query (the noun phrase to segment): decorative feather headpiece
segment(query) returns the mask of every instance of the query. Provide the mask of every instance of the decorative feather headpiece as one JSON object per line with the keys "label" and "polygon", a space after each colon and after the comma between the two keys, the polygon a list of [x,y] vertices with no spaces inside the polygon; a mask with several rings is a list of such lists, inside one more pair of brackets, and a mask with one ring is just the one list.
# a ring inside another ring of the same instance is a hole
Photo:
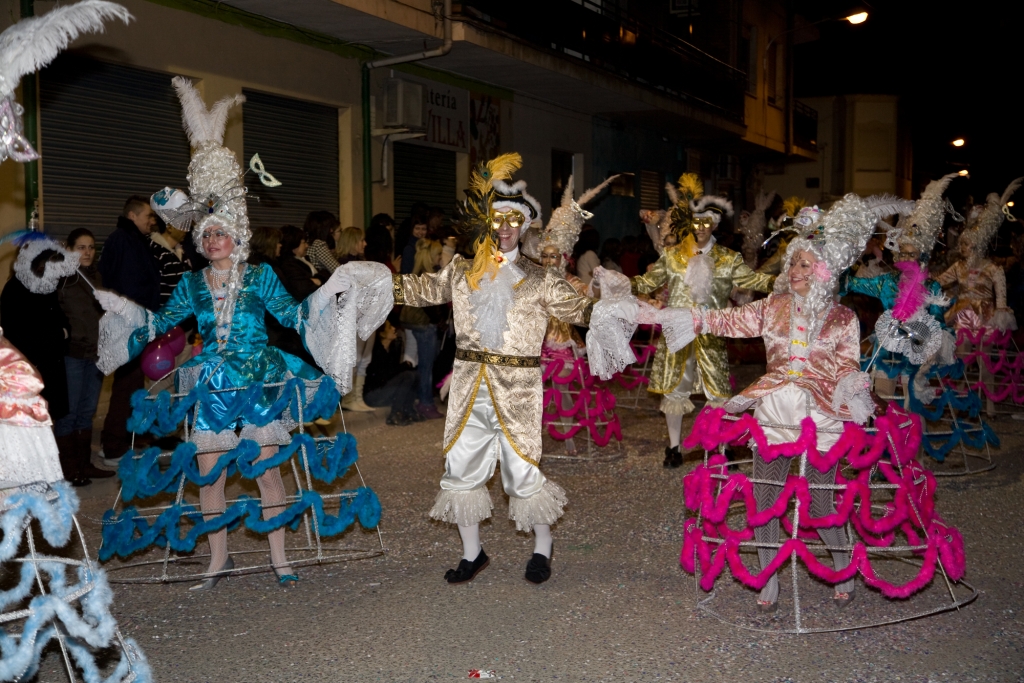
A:
{"label": "decorative feather headpiece", "polygon": [[23,108],[13,100],[13,94],[23,76],[35,72],[48,64],[72,41],[83,33],[102,32],[105,20],[119,19],[127,23],[133,18],[123,6],[102,0],[84,0],[76,4],[56,8],[42,16],[25,18],[0,33],[0,163],[9,157],[18,162],[26,162],[38,159],[39,155],[22,133]]}
{"label": "decorative feather headpiece", "polygon": [[805,208],[807,206],[807,202],[802,198],[795,196],[791,196],[783,201],[783,217],[791,220],[796,218],[801,209]]}
{"label": "decorative feather headpiece", "polygon": [[1009,212],[1007,204],[1012,196],[1021,185],[1024,177],[1020,177],[1012,181],[1001,196],[995,193],[989,194],[983,207],[979,213],[973,214],[973,219],[960,237],[961,242],[967,241],[973,259],[981,259],[986,256],[992,240]]}
{"label": "decorative feather headpiece", "polygon": [[[55,291],[60,279],[75,274],[79,265],[80,252],[68,250],[60,243],[37,230],[23,230],[4,236],[2,242],[10,242],[19,248],[13,268],[17,279],[30,291],[37,294],[48,294]],[[32,271],[31,264],[35,259],[48,250],[59,254],[64,258],[55,261],[47,260],[41,276]]]}
{"label": "decorative feather headpiece", "polygon": [[[472,290],[478,289],[481,278],[487,273],[493,278],[500,264],[497,260],[498,235],[491,222],[491,210],[494,203],[502,200],[514,203],[532,201],[535,206],[536,216],[540,215],[539,205],[524,192],[525,185],[513,192],[506,192],[499,200],[498,183],[505,189],[511,190],[518,185],[510,186],[505,183],[523,165],[519,153],[507,153],[479,165],[471,174],[469,187],[466,191],[466,198],[456,209],[454,227],[472,243],[475,250],[474,260],[467,274],[467,280]],[[531,218],[530,204],[525,204],[523,212],[529,222]],[[517,192],[522,197],[515,202],[511,199]],[[527,223],[522,230],[529,229]]]}
{"label": "decorative feather headpiece", "polygon": [[894,253],[898,253],[901,245],[908,245],[918,252],[922,261],[927,262],[938,235],[942,228],[949,205],[943,196],[945,191],[952,180],[960,176],[956,173],[951,173],[929,183],[917,201],[913,210],[909,215],[902,216],[895,227],[888,230],[885,247]]}
{"label": "decorative feather headpiece", "polygon": [[676,188],[667,183],[666,188],[674,206],[669,210],[670,218],[670,223],[678,238],[681,242],[683,234],[691,228],[693,214],[692,203],[704,196],[704,187],[701,178],[695,173],[685,173],[680,176]]}
{"label": "decorative feather headpiece", "polygon": [[586,211],[583,207],[601,193],[619,175],[613,175],[594,188],[586,190],[577,201],[573,199],[574,189],[574,181],[571,175],[562,197],[561,205],[554,209],[543,232],[542,247],[553,243],[564,257],[568,257],[572,252],[584,223],[593,217],[593,213]]}
{"label": "decorative feather headpiece", "polygon": [[789,292],[789,280],[786,276],[795,253],[805,251],[814,254],[817,260],[807,300],[807,305],[814,327],[811,339],[815,338],[833,301],[840,277],[862,254],[878,222],[884,216],[909,214],[914,208],[914,202],[887,195],[877,195],[865,199],[851,193],[834,203],[826,213],[818,212],[817,207],[800,209],[792,228],[798,235],[788,244],[782,269],[782,276],[775,281],[775,292]]}
{"label": "decorative feather headpiece", "polygon": [[764,238],[764,233],[767,223],[766,211],[771,205],[777,195],[775,191],[760,190],[755,199],[755,210],[751,212],[743,212],[738,222],[738,228],[743,237],[742,251],[745,257],[749,255],[756,260],[756,254]]}
{"label": "decorative feather headpiece", "polygon": [[697,199],[690,201],[690,206],[692,218],[711,218],[715,226],[719,224],[723,216],[732,217],[733,213],[733,205],[727,198],[715,195],[707,195]]}

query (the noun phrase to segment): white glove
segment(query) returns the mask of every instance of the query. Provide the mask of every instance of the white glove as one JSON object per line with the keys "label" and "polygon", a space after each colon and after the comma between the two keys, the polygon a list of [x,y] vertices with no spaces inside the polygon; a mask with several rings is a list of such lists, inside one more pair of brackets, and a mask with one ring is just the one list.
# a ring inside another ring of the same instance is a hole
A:
{"label": "white glove", "polygon": [[327,293],[333,295],[341,294],[349,289],[352,284],[352,278],[343,267],[339,267],[334,272],[328,281],[323,285],[322,289]]}
{"label": "white glove", "polygon": [[600,298],[606,300],[623,300],[632,298],[631,283],[628,277],[616,271],[611,271],[599,266],[594,269],[592,282],[590,287],[591,291],[598,290],[600,294]]}
{"label": "white glove", "polygon": [[104,310],[110,312],[119,313],[124,309],[127,302],[125,298],[113,292],[98,289],[94,289],[93,294]]}

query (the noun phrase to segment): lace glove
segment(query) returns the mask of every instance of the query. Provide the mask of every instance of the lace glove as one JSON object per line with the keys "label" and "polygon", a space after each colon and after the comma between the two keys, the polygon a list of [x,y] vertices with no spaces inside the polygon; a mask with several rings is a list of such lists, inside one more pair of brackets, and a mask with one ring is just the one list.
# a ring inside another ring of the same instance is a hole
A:
{"label": "lace glove", "polygon": [[113,292],[98,289],[94,289],[93,294],[103,309],[105,311],[120,314],[124,309],[127,303],[127,299]]}
{"label": "lace glove", "polygon": [[832,408],[834,412],[838,413],[843,405],[846,405],[854,422],[861,425],[865,424],[873,413],[875,413],[876,406],[873,396],[870,391],[870,378],[867,373],[854,371],[844,375],[838,382],[832,400]]}
{"label": "lace glove", "polygon": [[631,283],[630,279],[621,273],[598,266],[593,270],[593,279],[589,286],[588,295],[592,297],[599,296],[600,299],[608,301],[619,301],[632,299]]}
{"label": "lace glove", "polygon": [[1010,330],[1017,330],[1017,325],[1013,310],[1008,308],[1001,308],[996,310],[986,324],[987,327],[1004,332]]}
{"label": "lace glove", "polygon": [[312,302],[317,310],[324,310],[334,297],[349,290],[352,285],[352,278],[347,271],[346,266],[339,266],[334,272],[328,281],[314,292]]}
{"label": "lace glove", "polygon": [[668,350],[673,354],[693,342],[696,336],[695,323],[692,309],[667,307],[658,311],[658,318],[662,328]]}

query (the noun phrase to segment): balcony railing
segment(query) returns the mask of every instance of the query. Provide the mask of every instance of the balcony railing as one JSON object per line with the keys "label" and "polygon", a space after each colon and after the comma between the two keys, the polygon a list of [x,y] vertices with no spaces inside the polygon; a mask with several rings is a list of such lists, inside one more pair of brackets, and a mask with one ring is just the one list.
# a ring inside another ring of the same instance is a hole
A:
{"label": "balcony railing", "polygon": [[804,149],[814,151],[818,149],[817,143],[818,127],[818,111],[797,100],[794,100],[793,119],[793,141],[796,146]]}
{"label": "balcony railing", "polygon": [[467,0],[453,5],[453,13],[457,19],[503,33],[541,48],[582,61],[616,76],[659,91],[673,98],[710,110],[732,121],[743,123],[745,74],[648,21],[631,16],[615,7],[603,7],[587,0],[578,3],[571,0]]}

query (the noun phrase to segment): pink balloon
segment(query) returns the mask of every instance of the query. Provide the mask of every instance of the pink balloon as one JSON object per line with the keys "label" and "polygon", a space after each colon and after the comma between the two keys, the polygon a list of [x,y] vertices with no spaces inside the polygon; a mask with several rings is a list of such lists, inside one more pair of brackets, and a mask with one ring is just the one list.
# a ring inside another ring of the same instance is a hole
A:
{"label": "pink balloon", "polygon": [[145,375],[151,379],[158,380],[163,377],[174,368],[176,355],[168,342],[167,334],[150,343],[143,351],[141,355],[141,366]]}
{"label": "pink balloon", "polygon": [[184,349],[186,342],[186,337],[183,330],[180,326],[176,326],[165,335],[165,336],[173,353],[176,355],[180,354]]}

